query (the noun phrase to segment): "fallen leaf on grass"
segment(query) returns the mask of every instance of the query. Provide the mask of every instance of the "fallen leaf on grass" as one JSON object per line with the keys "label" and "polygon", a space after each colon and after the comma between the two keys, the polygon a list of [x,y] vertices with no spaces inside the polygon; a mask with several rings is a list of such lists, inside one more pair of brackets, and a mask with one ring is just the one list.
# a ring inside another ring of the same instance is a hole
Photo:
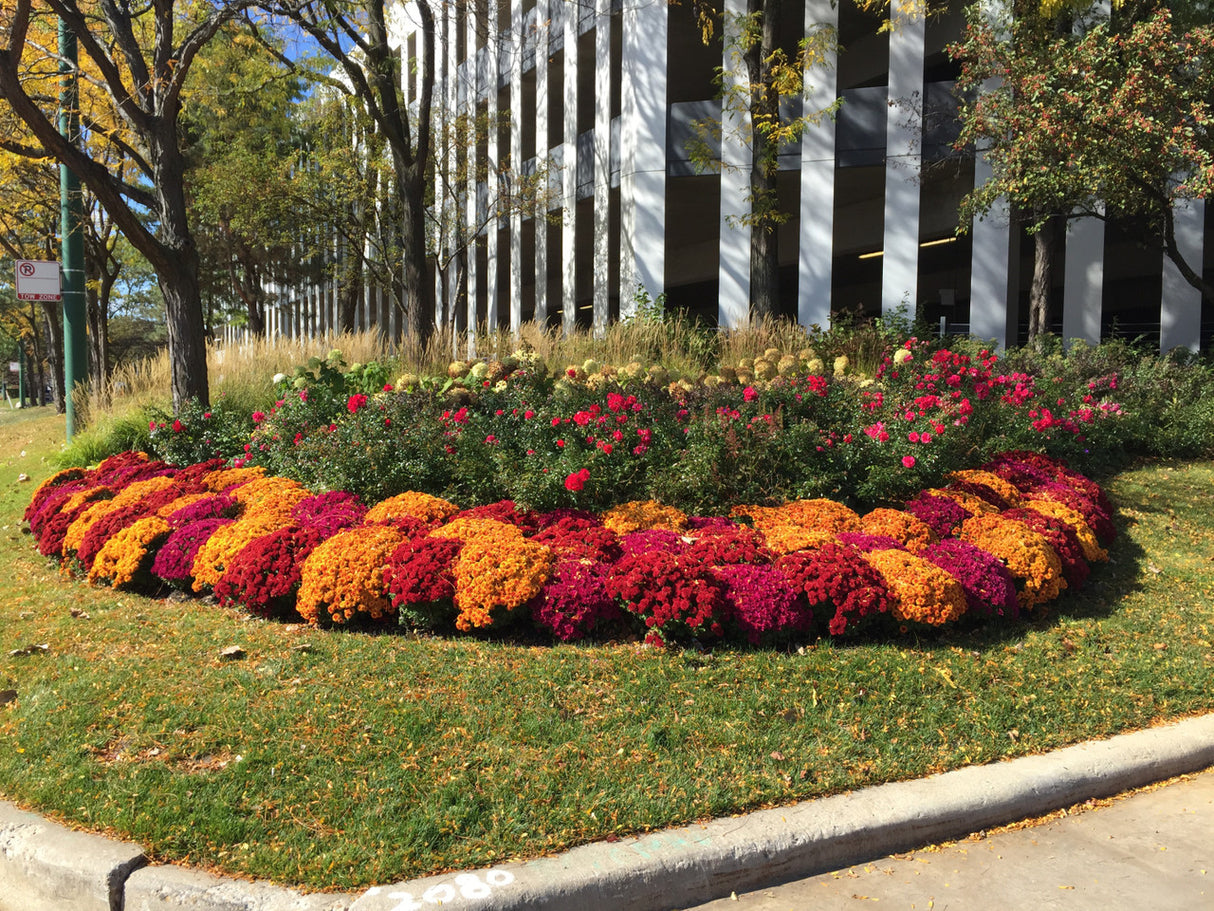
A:
{"label": "fallen leaf on grass", "polygon": [[30,644],[20,648],[8,652],[11,657],[27,656],[49,652],[50,647],[49,644]]}

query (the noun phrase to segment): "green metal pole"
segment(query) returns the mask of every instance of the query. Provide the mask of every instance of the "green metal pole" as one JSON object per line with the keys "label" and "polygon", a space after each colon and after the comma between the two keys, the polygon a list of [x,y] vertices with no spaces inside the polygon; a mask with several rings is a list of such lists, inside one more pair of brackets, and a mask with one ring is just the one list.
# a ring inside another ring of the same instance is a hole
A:
{"label": "green metal pole", "polygon": [[[61,212],[61,241],[63,277],[61,291],[64,339],[64,390],[66,413],[66,438],[70,443],[77,428],[72,394],[77,385],[87,381],[87,343],[83,230],[83,205],[79,178],[67,165],[60,163]],[[78,105],[77,42],[74,34],[61,19],[59,25],[60,70],[61,80],[59,125],[60,133],[74,145],[80,145],[80,129]]]}

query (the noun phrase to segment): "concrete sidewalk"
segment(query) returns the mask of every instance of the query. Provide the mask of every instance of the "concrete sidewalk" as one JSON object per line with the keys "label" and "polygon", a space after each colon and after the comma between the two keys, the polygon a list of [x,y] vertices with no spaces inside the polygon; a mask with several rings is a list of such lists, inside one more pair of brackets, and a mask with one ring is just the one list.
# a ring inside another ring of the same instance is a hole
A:
{"label": "concrete sidewalk", "polygon": [[695,911],[786,911],[810,908],[820,911],[863,908],[877,902],[882,909],[980,909],[984,911],[1018,911],[1025,908],[1051,908],[1066,911],[1111,911],[1130,908],[1192,911],[1214,908],[1214,770],[1158,788],[1143,791],[1112,803],[1034,825],[968,838],[952,844],[882,859],[866,864],[697,906]]}
{"label": "concrete sidewalk", "polygon": [[[1006,762],[972,767],[920,780],[890,784],[786,807],[577,848],[556,856],[373,888],[360,895],[307,895],[262,883],[251,883],[169,866],[149,866],[140,847],[74,832],[8,806],[0,806],[0,909],[10,911],[128,911],[413,911],[439,906],[467,911],[505,911],[509,909],[573,909],[595,911],[680,908],[848,867],[1214,766],[1214,713],[1157,728]],[[1025,869],[1011,867],[1007,883],[1036,880],[1037,868]],[[915,907],[932,907],[923,898],[911,900]],[[995,907],[984,894],[979,908]],[[1149,907],[1203,907],[1199,905],[1145,905]],[[1209,833],[1209,814],[1199,824]]]}

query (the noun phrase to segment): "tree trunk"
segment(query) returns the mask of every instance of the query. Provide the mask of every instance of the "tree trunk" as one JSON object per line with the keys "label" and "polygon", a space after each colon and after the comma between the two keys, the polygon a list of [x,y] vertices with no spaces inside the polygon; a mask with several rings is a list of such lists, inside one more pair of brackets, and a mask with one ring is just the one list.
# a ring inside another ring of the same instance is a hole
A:
{"label": "tree trunk", "polygon": [[1041,338],[1049,329],[1051,312],[1053,308],[1053,285],[1059,249],[1065,228],[1065,219],[1059,215],[1052,215],[1044,223],[1041,228],[1034,236],[1034,265],[1032,282],[1030,290],[1030,306],[1028,340],[1030,344],[1039,345]]}
{"label": "tree trunk", "polygon": [[400,238],[403,262],[403,280],[404,334],[411,344],[423,346],[430,340],[434,327],[435,309],[432,283],[426,281],[427,252],[426,248],[423,169],[424,161],[413,165],[402,174],[400,201],[403,215],[400,221]]}
{"label": "tree trunk", "polygon": [[166,322],[171,373],[173,408],[176,413],[192,398],[205,408],[210,403],[207,379],[206,339],[196,257],[183,254],[183,261],[179,269],[158,270],[159,285],[166,308]]}

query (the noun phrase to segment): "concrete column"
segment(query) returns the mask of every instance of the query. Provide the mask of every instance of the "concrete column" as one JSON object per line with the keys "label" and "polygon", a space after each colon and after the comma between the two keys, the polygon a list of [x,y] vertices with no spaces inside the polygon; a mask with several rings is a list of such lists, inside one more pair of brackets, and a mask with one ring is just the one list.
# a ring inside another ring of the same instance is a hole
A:
{"label": "concrete column", "polygon": [[920,116],[914,105],[921,103],[924,93],[925,15],[921,5],[894,15],[894,26],[890,36],[889,101],[887,121],[882,292],[882,316],[894,315],[905,303],[912,318],[917,300],[920,204],[921,128]]}
{"label": "concrete column", "polygon": [[[524,47],[525,38],[522,0],[509,0],[511,4],[510,30],[507,45],[509,72],[509,135],[510,139],[509,158],[509,169],[512,182],[512,195],[516,192],[522,166],[522,94]],[[511,333],[518,334],[522,320],[522,211],[513,197],[510,202],[509,232],[510,242],[510,283],[509,316]]]}
{"label": "concrete column", "polygon": [[660,3],[625,3],[622,17],[621,150],[620,198],[621,213],[620,316],[627,317],[635,311],[634,295],[640,286],[654,301],[664,290],[665,249],[667,80],[668,4]]}
{"label": "concrete column", "polygon": [[[803,326],[817,325],[824,329],[829,328],[831,312],[835,173],[835,119],[824,115],[817,123],[808,125],[801,136],[798,292],[798,323]],[[805,114],[824,111],[834,104],[838,94],[834,54],[831,58],[805,71]],[[830,0],[805,0],[804,34],[823,27],[837,28],[838,7]]]}
{"label": "concrete column", "polygon": [[1063,342],[1079,339],[1098,345],[1101,335],[1102,296],[1103,292],[1103,263],[1105,228],[1103,220],[1090,217],[1071,220],[1069,225],[1066,245],[1063,305]]}
{"label": "concrete column", "polygon": [[741,327],[749,321],[750,269],[750,226],[741,222],[750,215],[749,188],[750,156],[750,118],[744,101],[748,94],[748,80],[739,49],[740,18],[746,14],[746,0],[725,0],[723,68],[725,98],[722,109],[719,250],[719,326],[724,329]]}
{"label": "concrete column", "polygon": [[[1185,280],[1173,262],[1164,256],[1161,310],[1161,352],[1165,353],[1177,347],[1185,347],[1196,353],[1200,347],[1202,294]],[[1177,202],[1173,208],[1174,226],[1177,245],[1182,257],[1196,272],[1201,273],[1204,249],[1205,200],[1187,200]]]}
{"label": "concrete column", "polygon": [[595,116],[594,139],[594,203],[593,276],[593,328],[595,336],[600,338],[605,335],[609,314],[610,275],[609,262],[609,213],[611,121],[611,0],[597,0],[595,22]]}
{"label": "concrete column", "polygon": [[477,324],[477,296],[479,275],[477,251],[479,216],[479,191],[474,177],[477,167],[477,135],[476,114],[480,93],[480,56],[477,51],[478,46],[477,23],[473,10],[470,6],[466,14],[466,40],[467,57],[464,63],[465,83],[464,99],[461,109],[469,113],[469,125],[466,142],[467,192],[465,221],[463,231],[467,238],[465,261],[466,269],[467,295],[466,299],[468,355],[475,356]]}
{"label": "concrete column", "polygon": [[563,287],[562,292],[562,326],[567,335],[576,327],[576,305],[577,297],[576,280],[575,235],[578,157],[577,152],[578,56],[578,26],[581,13],[581,0],[570,0],[564,8],[564,135],[562,186],[563,193],[562,246]]}
{"label": "concrete column", "polygon": [[[1015,308],[1009,294],[1010,246],[1011,235],[1009,204],[1002,198],[984,217],[975,220],[971,230],[972,244],[970,300],[970,335],[983,339],[994,339],[996,349],[1003,350],[1014,335]],[[985,153],[978,150],[975,159],[975,187],[980,186],[992,178],[992,170]]]}
{"label": "concrete column", "polygon": [[536,0],[534,41],[535,47],[536,118],[535,129],[536,168],[540,187],[533,217],[535,228],[535,320],[541,327],[546,325],[548,313],[547,274],[547,223],[549,206],[548,177],[551,167],[548,139],[549,109],[549,84],[550,24],[549,0]]}

